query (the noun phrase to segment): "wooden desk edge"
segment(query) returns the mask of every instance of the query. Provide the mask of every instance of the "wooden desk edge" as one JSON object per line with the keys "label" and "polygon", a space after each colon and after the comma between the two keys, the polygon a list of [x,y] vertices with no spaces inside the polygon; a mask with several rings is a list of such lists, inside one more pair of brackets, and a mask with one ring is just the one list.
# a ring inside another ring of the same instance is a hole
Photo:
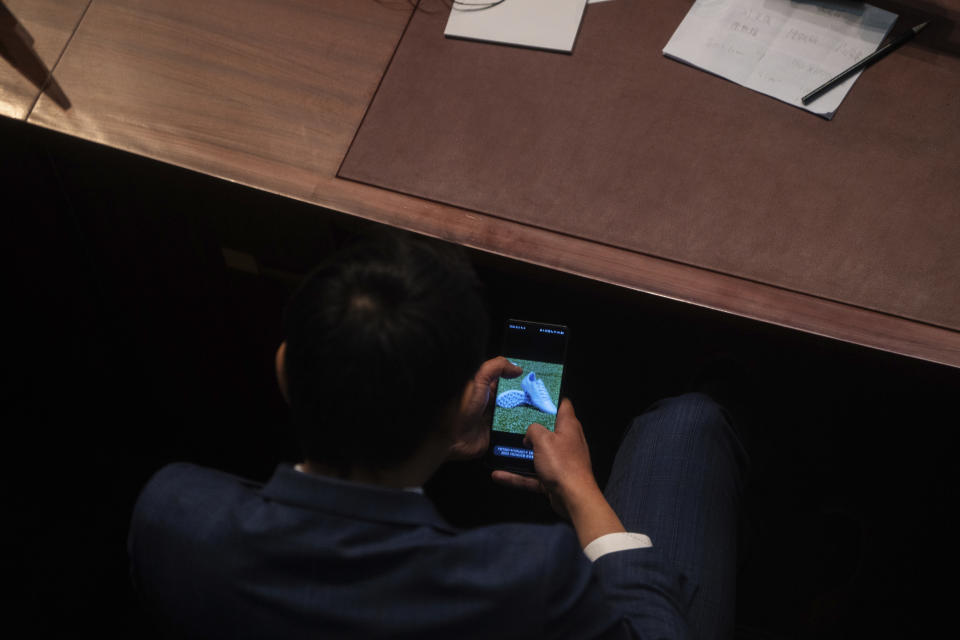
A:
{"label": "wooden desk edge", "polygon": [[[778,326],[951,367],[960,367],[960,332],[736,277],[617,248],[527,225],[342,180],[336,179],[329,184],[336,189],[312,196],[309,202],[339,212],[424,234],[497,255],[601,282]],[[369,201],[351,197],[354,192],[371,194]]]}
{"label": "wooden desk edge", "polygon": [[[441,211],[468,216],[480,222],[477,230],[464,229],[462,224],[447,229],[431,219],[426,225],[421,217],[406,218],[358,203],[344,203],[334,198],[314,200],[314,204],[352,215],[431,236],[497,255],[632,290],[761,322],[951,367],[960,367],[960,332],[723,274],[613,247],[448,206],[431,204]],[[505,250],[495,237],[514,236],[508,244],[531,250],[525,255]],[[415,198],[402,196],[414,203],[423,203]]]}
{"label": "wooden desk edge", "polygon": [[[790,329],[960,369],[960,332],[739,278],[542,229],[330,176],[318,176],[318,185],[309,197],[299,197],[228,175],[213,173],[140,150],[108,145],[118,149],[284,197],[291,198],[340,213],[430,236],[474,249],[585,278]],[[32,115],[26,119],[35,125],[77,137],[73,132],[63,131],[47,123],[33,121]],[[101,139],[85,138],[94,143],[105,144]]]}

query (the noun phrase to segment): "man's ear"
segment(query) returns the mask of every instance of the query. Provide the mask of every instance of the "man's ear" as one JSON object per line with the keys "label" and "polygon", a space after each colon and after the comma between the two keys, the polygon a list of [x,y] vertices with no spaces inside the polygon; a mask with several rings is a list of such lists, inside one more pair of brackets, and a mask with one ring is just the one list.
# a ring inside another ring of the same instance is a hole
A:
{"label": "man's ear", "polygon": [[285,362],[286,342],[282,341],[276,352],[275,359],[275,366],[278,384],[281,393],[288,405],[290,401],[288,393],[288,388],[285,370]]}

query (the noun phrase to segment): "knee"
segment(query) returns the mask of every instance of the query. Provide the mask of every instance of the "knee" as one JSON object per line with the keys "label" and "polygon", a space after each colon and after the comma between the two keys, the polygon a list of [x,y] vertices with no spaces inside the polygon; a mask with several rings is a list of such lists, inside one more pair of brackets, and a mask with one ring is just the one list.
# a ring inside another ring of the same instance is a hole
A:
{"label": "knee", "polygon": [[[731,430],[730,421],[723,407],[708,395],[700,392],[690,392],[681,395],[664,399],[654,404],[640,420],[649,423],[644,427],[657,429],[661,438],[674,438],[686,440],[700,438],[724,438]],[[649,415],[650,420],[641,420]]]}

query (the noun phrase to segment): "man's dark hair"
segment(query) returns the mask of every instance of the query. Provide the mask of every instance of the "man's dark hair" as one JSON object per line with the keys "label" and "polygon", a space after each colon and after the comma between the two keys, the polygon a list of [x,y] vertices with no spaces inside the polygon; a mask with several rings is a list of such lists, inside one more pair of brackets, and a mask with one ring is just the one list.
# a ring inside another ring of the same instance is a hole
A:
{"label": "man's dark hair", "polygon": [[310,274],[290,299],[284,317],[286,338],[285,373],[294,422],[305,458],[347,472],[355,465],[370,468],[391,467],[409,458],[431,432],[437,428],[443,412],[457,398],[483,359],[489,326],[478,280],[462,250],[434,241],[402,235],[365,241],[330,257]]}

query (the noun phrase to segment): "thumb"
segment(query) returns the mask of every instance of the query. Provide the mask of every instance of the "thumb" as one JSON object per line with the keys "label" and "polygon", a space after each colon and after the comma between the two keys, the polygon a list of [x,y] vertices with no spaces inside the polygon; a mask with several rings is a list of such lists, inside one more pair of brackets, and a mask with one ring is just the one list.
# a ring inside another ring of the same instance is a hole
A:
{"label": "thumb", "polygon": [[522,368],[512,363],[506,357],[499,356],[483,363],[480,367],[474,378],[477,383],[483,385],[488,385],[496,381],[501,377],[510,378],[514,378],[522,374]]}
{"label": "thumb", "polygon": [[500,374],[500,377],[509,378],[515,378],[520,376],[523,372],[523,368],[507,360]]}

